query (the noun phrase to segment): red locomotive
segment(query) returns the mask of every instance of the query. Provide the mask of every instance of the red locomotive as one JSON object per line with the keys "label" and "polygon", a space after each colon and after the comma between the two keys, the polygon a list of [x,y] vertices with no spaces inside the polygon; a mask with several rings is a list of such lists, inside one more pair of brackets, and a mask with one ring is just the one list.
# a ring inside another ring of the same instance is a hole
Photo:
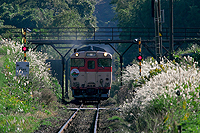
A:
{"label": "red locomotive", "polygon": [[70,77],[70,81],[72,92],[73,97],[76,99],[85,101],[92,100],[104,100],[108,98],[110,92],[112,80],[112,65],[111,67],[112,61],[112,55],[101,48],[93,46],[86,46],[88,47],[84,47],[77,50],[70,56],[71,60]]}

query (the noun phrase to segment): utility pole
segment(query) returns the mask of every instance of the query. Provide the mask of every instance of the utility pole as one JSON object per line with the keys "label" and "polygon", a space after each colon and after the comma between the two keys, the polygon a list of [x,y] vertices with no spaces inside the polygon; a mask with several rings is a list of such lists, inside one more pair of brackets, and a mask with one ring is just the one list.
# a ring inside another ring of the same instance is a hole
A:
{"label": "utility pole", "polygon": [[169,42],[169,59],[172,60],[173,60],[173,55],[174,47],[173,34],[174,34],[173,27],[173,0],[169,0],[170,15],[170,22],[168,23],[170,23],[169,27],[170,25],[169,30],[170,39]]}
{"label": "utility pole", "polygon": [[154,5],[154,15],[155,31],[155,47],[156,55],[156,59],[160,65],[161,50],[161,36],[162,36],[161,32],[160,32],[162,28],[161,25],[161,17],[160,4],[160,0],[155,0]]}
{"label": "utility pole", "polygon": [[[162,26],[163,20],[162,22],[162,16],[164,18],[164,13],[163,16],[160,14],[162,14],[161,9],[161,0],[159,0],[158,2],[158,6],[159,20],[159,30],[160,44],[160,58],[162,55]],[[163,11],[164,11],[164,10],[163,9]]]}

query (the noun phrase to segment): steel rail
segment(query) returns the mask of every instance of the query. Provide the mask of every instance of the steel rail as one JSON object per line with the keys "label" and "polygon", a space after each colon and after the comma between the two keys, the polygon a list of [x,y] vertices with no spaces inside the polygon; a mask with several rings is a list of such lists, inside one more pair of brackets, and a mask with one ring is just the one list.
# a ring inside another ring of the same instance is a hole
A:
{"label": "steel rail", "polygon": [[98,118],[99,112],[99,103],[96,111],[96,116],[94,128],[94,133],[96,133],[97,127]]}
{"label": "steel rail", "polygon": [[[96,109],[103,110],[116,110],[117,111],[121,109],[118,107],[115,108],[80,108],[80,110],[98,110]],[[79,108],[66,108],[69,110],[77,110]]]}
{"label": "steel rail", "polygon": [[102,110],[111,110],[120,111],[120,108],[102,108],[98,107],[101,105],[99,104],[98,103],[97,108],[80,108],[84,105],[82,103],[79,108],[67,108],[70,110],[75,110],[75,112],[73,114],[64,125],[60,130],[58,133],[64,133],[64,132],[68,126],[69,124],[78,112],[80,110],[96,110],[95,119],[94,124],[94,128],[93,132],[96,133],[97,131],[97,124],[99,115],[99,111]]}
{"label": "steel rail", "polygon": [[64,133],[65,129],[67,128],[69,124],[78,112],[83,105],[82,103],[78,109],[77,107],[77,109],[74,113],[68,120],[61,129],[58,133]]}

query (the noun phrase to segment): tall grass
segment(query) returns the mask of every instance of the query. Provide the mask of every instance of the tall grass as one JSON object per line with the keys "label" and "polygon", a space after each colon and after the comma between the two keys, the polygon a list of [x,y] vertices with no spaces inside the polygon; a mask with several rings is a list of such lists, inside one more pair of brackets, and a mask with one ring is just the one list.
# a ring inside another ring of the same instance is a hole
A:
{"label": "tall grass", "polygon": [[0,80],[1,78],[0,86],[1,90],[0,95],[0,131],[5,132],[30,132],[34,131],[37,127],[40,120],[38,118],[41,113],[44,117],[48,114],[45,108],[52,103],[56,102],[61,96],[61,89],[56,79],[52,77],[49,71],[49,64],[44,63],[48,55],[38,52],[34,52],[30,50],[27,53],[27,60],[29,63],[29,76],[27,77],[20,76],[16,76],[16,62],[20,62],[23,61],[24,56],[21,50],[22,45],[20,43],[10,40],[0,39],[0,54],[5,55],[0,59],[2,63],[0,70]]}
{"label": "tall grass", "polygon": [[139,68],[137,64],[133,64],[132,66],[127,66],[124,72],[123,81],[125,85],[120,91],[120,94],[127,97],[121,103],[121,107],[123,111],[123,116],[126,121],[131,125],[129,129],[133,132],[146,132],[144,133],[153,132],[178,132],[178,127],[181,127],[183,132],[200,132],[200,74],[200,70],[197,66],[198,63],[194,61],[194,59],[190,57],[184,57],[179,64],[174,61],[170,61],[166,59],[162,59],[161,63],[159,64],[152,58],[142,62],[142,77],[139,76]]}

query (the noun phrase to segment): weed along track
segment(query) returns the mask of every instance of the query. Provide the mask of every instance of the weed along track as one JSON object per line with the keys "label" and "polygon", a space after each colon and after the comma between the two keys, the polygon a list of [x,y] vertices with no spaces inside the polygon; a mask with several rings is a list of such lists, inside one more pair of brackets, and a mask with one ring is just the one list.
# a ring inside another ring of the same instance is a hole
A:
{"label": "weed along track", "polygon": [[96,133],[97,130],[97,126],[99,113],[100,107],[99,109],[99,104],[94,105],[90,105],[84,104],[86,105],[80,104],[82,105],[78,108],[67,108],[70,110],[75,110],[75,111],[72,115],[66,122],[62,127],[59,132],[60,133],[72,133],[76,132],[91,133]]}
{"label": "weed along track", "polygon": [[83,104],[79,102],[70,102],[65,105],[58,108],[59,109],[59,113],[52,116],[43,120],[42,119],[41,126],[33,133],[42,133],[40,132],[47,133],[96,133],[94,132],[101,133],[105,133],[114,131],[118,131],[120,130],[118,127],[119,123],[119,119],[118,119],[120,115],[119,108],[109,100],[105,100],[107,101],[102,101],[101,104],[93,103],[85,103]]}
{"label": "weed along track", "polygon": [[59,133],[63,133],[66,129],[72,120],[77,114],[80,109],[83,105],[82,103],[79,108],[73,108],[73,110],[76,110],[73,114],[62,127],[59,132]]}

